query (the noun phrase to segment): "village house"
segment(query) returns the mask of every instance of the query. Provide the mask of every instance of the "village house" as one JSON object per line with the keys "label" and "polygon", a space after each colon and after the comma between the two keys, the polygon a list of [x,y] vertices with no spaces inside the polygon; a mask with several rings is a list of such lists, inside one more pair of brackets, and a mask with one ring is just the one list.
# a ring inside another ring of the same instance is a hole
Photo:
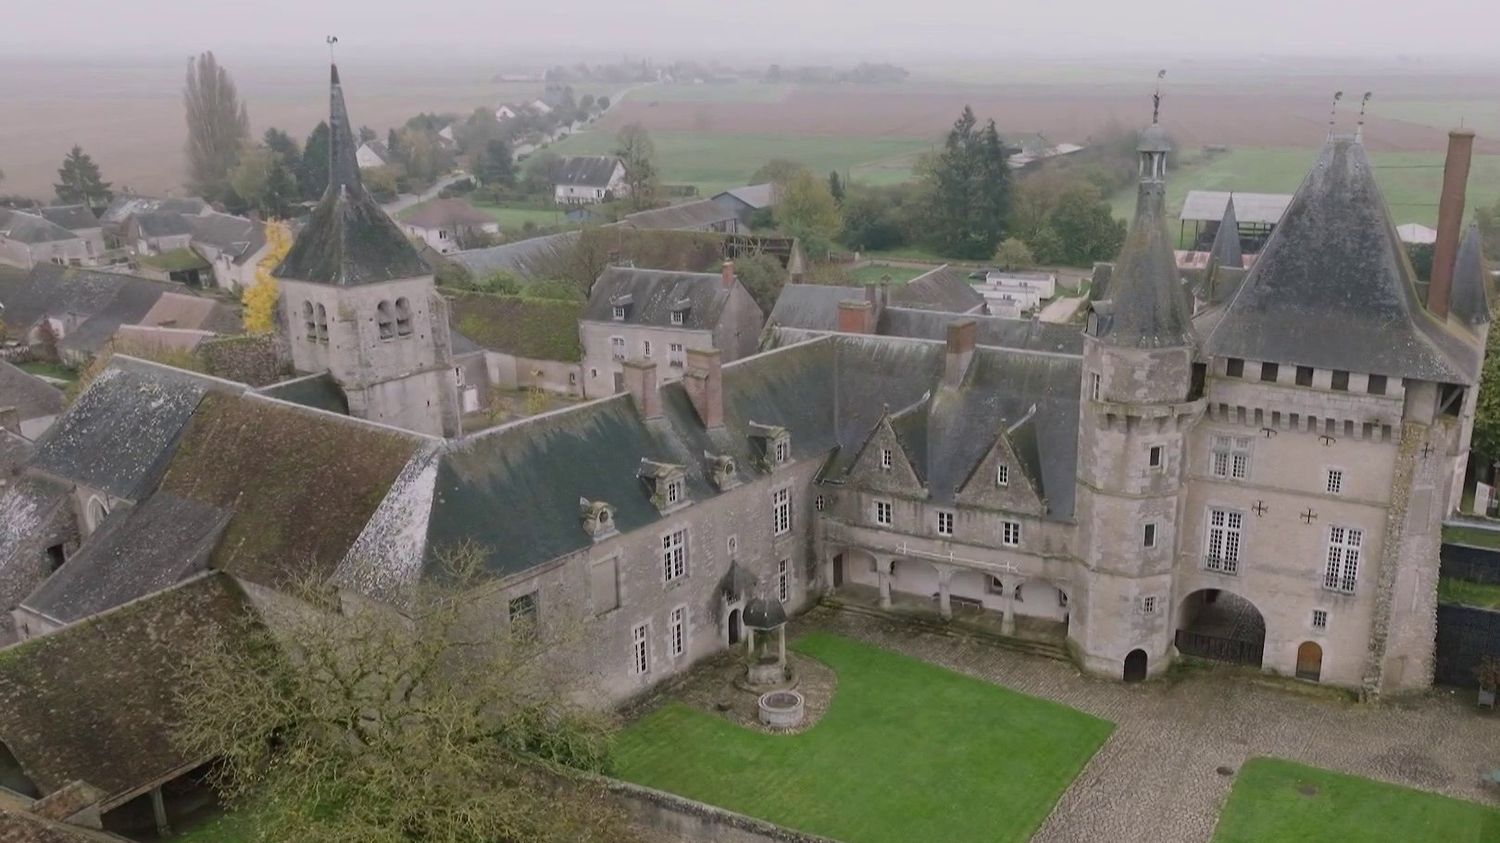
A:
{"label": "village house", "polygon": [[255,281],[256,268],[269,252],[270,247],[265,234],[264,223],[243,217],[214,212],[185,217],[191,233],[190,248],[210,266],[214,286],[231,291],[237,291],[251,286]]}
{"label": "village house", "polygon": [[626,168],[620,159],[610,156],[572,156],[562,159],[555,175],[554,199],[558,205],[575,205],[594,204],[628,196],[628,187],[625,182]]}
{"label": "village house", "polygon": [[701,273],[610,267],[595,281],[578,325],[583,347],[584,394],[593,398],[625,390],[628,360],[659,362],[662,383],[675,381],[684,375],[689,350],[717,350],[727,362],[755,353],[765,316],[734,273],[732,262],[725,262],[720,273]]}
{"label": "village house", "polygon": [[84,204],[73,204],[41,207],[36,210],[38,214],[49,221],[72,232],[86,241],[88,254],[96,263],[104,259],[106,244],[101,220],[96,216],[91,208]]}
{"label": "village house", "polygon": [[95,241],[51,221],[41,214],[0,208],[0,265],[26,269],[49,263],[64,266],[90,266],[95,264],[103,248],[95,249]]}
{"label": "village house", "polygon": [[484,238],[498,236],[500,232],[499,223],[494,217],[477,209],[465,199],[452,198],[433,200],[423,203],[402,219],[402,226],[409,234],[422,240],[426,245],[442,254],[447,254],[465,248],[465,244]]}
{"label": "village house", "polygon": [[751,218],[757,211],[768,211],[774,207],[777,201],[777,188],[772,182],[733,188],[714,195],[711,200],[735,215],[747,229],[751,224]]}
{"label": "village house", "polygon": [[391,154],[385,145],[379,141],[369,141],[360,144],[356,152],[356,159],[360,169],[369,169],[387,166],[391,163]]}

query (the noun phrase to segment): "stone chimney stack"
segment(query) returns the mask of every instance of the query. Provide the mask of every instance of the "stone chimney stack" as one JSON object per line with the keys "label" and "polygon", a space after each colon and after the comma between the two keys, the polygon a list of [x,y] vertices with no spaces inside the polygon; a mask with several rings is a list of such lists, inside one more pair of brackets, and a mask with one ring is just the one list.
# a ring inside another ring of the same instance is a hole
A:
{"label": "stone chimney stack", "polygon": [[656,363],[652,361],[640,360],[627,360],[622,363],[625,387],[632,397],[643,418],[650,420],[662,417],[662,407],[657,378]]}
{"label": "stone chimney stack", "polygon": [[1438,223],[1427,303],[1428,309],[1436,316],[1446,319],[1449,313],[1455,262],[1460,238],[1466,191],[1472,156],[1474,131],[1460,129],[1450,131],[1438,212]]}
{"label": "stone chimney stack", "polygon": [[870,300],[846,300],[839,302],[838,311],[837,328],[839,332],[846,333],[873,334],[875,329],[876,321],[876,309]]}
{"label": "stone chimney stack", "polygon": [[946,335],[946,354],[943,381],[945,385],[956,386],[960,384],[974,356],[976,340],[977,321],[971,318],[954,321],[948,325]]}
{"label": "stone chimney stack", "polygon": [[705,427],[710,430],[722,428],[724,424],[722,371],[721,352],[717,349],[687,349],[683,384],[689,398]]}
{"label": "stone chimney stack", "polygon": [[721,283],[724,290],[728,290],[732,288],[736,278],[733,260],[725,260],[722,265],[721,272]]}

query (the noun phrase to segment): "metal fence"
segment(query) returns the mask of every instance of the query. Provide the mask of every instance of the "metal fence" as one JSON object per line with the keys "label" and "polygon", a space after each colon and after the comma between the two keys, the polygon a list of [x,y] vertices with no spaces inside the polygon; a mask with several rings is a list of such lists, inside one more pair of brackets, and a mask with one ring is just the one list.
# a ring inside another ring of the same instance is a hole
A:
{"label": "metal fence", "polygon": [[1186,655],[1233,663],[1260,666],[1262,662],[1264,642],[1209,635],[1179,628],[1176,633],[1175,642],[1178,651]]}

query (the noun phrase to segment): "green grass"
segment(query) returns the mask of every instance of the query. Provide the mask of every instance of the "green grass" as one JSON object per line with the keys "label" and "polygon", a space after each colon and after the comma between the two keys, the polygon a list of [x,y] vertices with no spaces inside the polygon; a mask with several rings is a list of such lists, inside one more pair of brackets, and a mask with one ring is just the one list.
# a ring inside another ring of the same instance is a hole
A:
{"label": "green grass", "polygon": [[231,813],[217,816],[186,831],[180,831],[171,838],[174,843],[248,843],[256,838],[255,822],[252,814],[242,813]]}
{"label": "green grass", "polygon": [[1309,767],[1280,759],[1254,758],[1241,768],[1216,830],[1212,843],[1414,843],[1419,840],[1449,843],[1477,843],[1500,840],[1500,811],[1478,804]]}
{"label": "green grass", "polygon": [[929,271],[932,267],[919,267],[897,266],[876,263],[859,267],[849,272],[850,277],[855,283],[864,284],[875,284],[880,282],[888,275],[892,283],[903,284]]}
{"label": "green grass", "polygon": [[[1184,198],[1189,190],[1207,190],[1270,193],[1294,193],[1318,155],[1314,149],[1245,148],[1186,164],[1168,175],[1168,214],[1174,218],[1180,212]],[[1436,202],[1441,187],[1443,152],[1424,153],[1370,153],[1375,175],[1396,224],[1413,222],[1431,225],[1436,224]],[[1500,198],[1500,155],[1475,155],[1470,177],[1468,207],[1491,206]],[[1135,190],[1134,185],[1111,197],[1112,210],[1118,218],[1129,220],[1134,212]]]}
{"label": "green grass", "polygon": [[615,752],[617,772],[623,778],[791,827],[853,843],[906,843],[923,840],[953,843],[1026,841],[1114,727],[1108,722],[912,659],[828,634],[813,633],[797,641],[794,648],[829,665],[838,673],[838,686],[830,709],[815,727],[797,736],[775,736],[749,731],[704,712],[674,702],[649,715],[623,732]]}
{"label": "green grass", "polygon": [[[1439,580],[1438,596],[1441,603],[1459,604],[1484,608],[1500,609],[1500,585],[1474,582],[1466,580],[1444,577]],[[1500,764],[1499,757],[1496,764]]]}
{"label": "green grass", "polygon": [[1473,129],[1480,134],[1492,137],[1500,133],[1500,100],[1454,99],[1402,99],[1383,101],[1377,98],[1370,103],[1370,112],[1384,117],[1422,124],[1446,130],[1461,125]]}
{"label": "green grass", "polygon": [[33,361],[17,364],[17,367],[33,375],[72,381],[78,377],[78,373],[73,369],[60,364],[42,361]]}
{"label": "green grass", "polygon": [[1500,549],[1500,530],[1489,530],[1477,527],[1470,527],[1451,525],[1444,525],[1442,529],[1442,541],[1453,543]]}
{"label": "green grass", "polygon": [[[912,138],[791,137],[776,135],[714,135],[710,126],[704,133],[664,132],[652,134],[663,182],[696,185],[704,196],[747,183],[758,168],[775,157],[799,161],[822,176],[833,170],[848,171],[855,182],[870,184],[891,184],[910,180],[916,155],[932,146],[932,141]],[[577,133],[548,148],[561,155],[610,154],[616,146],[612,132]]]}

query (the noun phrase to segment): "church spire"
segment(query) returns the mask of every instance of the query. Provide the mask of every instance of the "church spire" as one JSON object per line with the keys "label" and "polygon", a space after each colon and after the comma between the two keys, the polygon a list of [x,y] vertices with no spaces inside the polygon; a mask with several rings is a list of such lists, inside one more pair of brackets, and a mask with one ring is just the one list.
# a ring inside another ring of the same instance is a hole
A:
{"label": "church spire", "polygon": [[330,147],[329,190],[362,190],[356,155],[358,146],[345,104],[337,64],[331,64],[330,87]]}

